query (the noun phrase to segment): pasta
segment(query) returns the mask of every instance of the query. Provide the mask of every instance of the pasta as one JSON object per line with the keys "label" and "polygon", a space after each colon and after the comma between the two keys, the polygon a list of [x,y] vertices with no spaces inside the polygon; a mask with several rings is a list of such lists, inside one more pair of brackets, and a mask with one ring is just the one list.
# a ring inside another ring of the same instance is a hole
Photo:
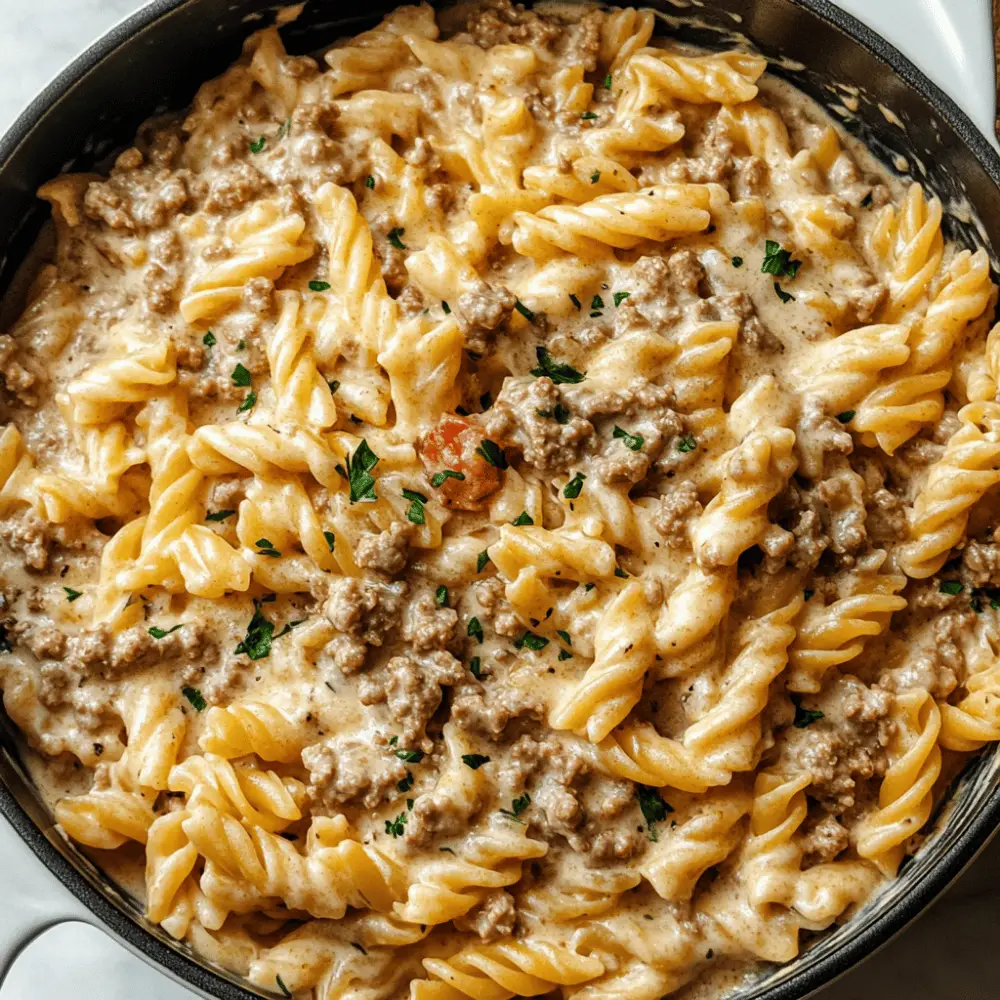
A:
{"label": "pasta", "polygon": [[3,311],[20,317],[0,339],[0,688],[57,829],[139,897],[150,923],[265,994],[350,1000],[495,1000],[560,993],[569,1000],[711,998],[798,955],[806,940],[850,919],[934,830],[946,783],[965,757],[1000,741],[1000,535],[997,530],[1000,329],[987,250],[953,243],[947,205],[926,185],[898,176],[750,50],[707,51],[678,42],[652,10],[476,0],[448,8],[403,7],[316,57],[289,54],[282,39],[292,10],[250,35],[237,62],[199,90],[186,114],[151,120],[104,174],[68,174],[42,186],[54,223]]}

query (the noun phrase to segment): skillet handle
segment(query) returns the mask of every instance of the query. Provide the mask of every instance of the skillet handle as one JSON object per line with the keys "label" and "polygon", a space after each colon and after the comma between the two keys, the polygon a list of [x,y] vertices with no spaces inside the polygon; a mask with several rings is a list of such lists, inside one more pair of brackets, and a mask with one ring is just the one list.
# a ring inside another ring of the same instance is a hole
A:
{"label": "skillet handle", "polygon": [[0,985],[20,951],[44,930],[65,921],[81,921],[94,924],[96,919],[43,865],[4,817],[0,816],[0,938]]}

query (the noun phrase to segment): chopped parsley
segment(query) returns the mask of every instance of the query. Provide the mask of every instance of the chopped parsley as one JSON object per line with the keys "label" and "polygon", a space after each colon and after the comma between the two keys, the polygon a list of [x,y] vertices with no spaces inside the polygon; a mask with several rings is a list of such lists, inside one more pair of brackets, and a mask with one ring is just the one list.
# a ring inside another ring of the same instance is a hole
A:
{"label": "chopped parsley", "polygon": [[617,566],[614,572],[614,576],[621,579],[628,579],[628,574],[623,570]]}
{"label": "chopped parsley", "polygon": [[567,650],[563,649],[559,651],[558,658],[561,662],[572,658],[573,654]]}
{"label": "chopped parsley", "polygon": [[513,646],[517,649],[525,647],[533,651],[540,651],[546,647],[550,641],[549,639],[538,635],[529,631],[525,631],[518,639],[514,640]]}
{"label": "chopped parsley", "polygon": [[525,318],[530,323],[534,323],[535,319],[535,313],[529,309],[517,298],[514,305],[515,310]]}
{"label": "chopped parsley", "polygon": [[481,669],[481,658],[477,656],[470,659],[469,667],[470,671],[477,680],[482,678]]}
{"label": "chopped parsley", "polygon": [[206,514],[205,520],[208,522],[220,522],[237,513],[232,509],[224,509]]}
{"label": "chopped parsley", "polygon": [[606,307],[602,298],[599,294],[594,294],[590,307],[591,310],[601,310]]}
{"label": "chopped parsley", "polygon": [[148,629],[148,633],[155,639],[159,640],[176,631],[182,627],[186,623],[179,623],[168,629],[165,630],[154,626]]}
{"label": "chopped parsley", "polygon": [[284,983],[279,973],[276,976],[276,982],[284,997],[288,998],[292,998],[292,994]]}
{"label": "chopped parsley", "polygon": [[242,387],[249,387],[252,383],[252,376],[250,372],[242,363],[238,363],[233,370],[231,377],[234,385]]}
{"label": "chopped parsley", "polygon": [[390,244],[400,250],[407,250],[406,246],[401,242],[401,237],[405,231],[404,228],[398,227],[394,227],[388,234],[387,239]]}
{"label": "chopped parsley", "polygon": [[739,268],[743,266],[744,260],[741,256],[735,256],[731,258],[732,267]]}
{"label": "chopped parsley", "polygon": [[467,635],[476,638],[478,642],[482,642],[484,637],[484,633],[482,625],[478,617],[471,617],[468,623],[467,630]]}
{"label": "chopped parsley", "polygon": [[69,587],[63,586],[63,589],[66,595],[66,599],[69,604],[73,602],[83,595],[83,592],[75,590]]}
{"label": "chopped parsley", "polygon": [[310,280],[307,285],[311,291],[318,292],[323,292],[329,290],[331,286],[329,282],[318,280]]}
{"label": "chopped parsley", "polygon": [[448,479],[454,479],[462,481],[466,478],[464,473],[451,469],[447,469],[434,474],[431,480],[432,487],[437,488],[441,486]]}
{"label": "chopped parsley", "polygon": [[367,956],[368,952],[361,943],[355,942],[350,942],[352,946],[362,954]]}
{"label": "chopped parsley", "polygon": [[576,384],[582,382],[586,376],[568,364],[557,362],[553,360],[547,348],[539,345],[536,349],[536,357],[539,363],[537,367],[530,370],[530,374],[536,377],[548,376],[554,384]]}
{"label": "chopped parsley", "polygon": [[944,594],[952,595],[956,595],[962,592],[964,588],[962,582],[955,580],[951,580],[949,581],[942,581],[939,586],[939,591]]}
{"label": "chopped parsley", "polygon": [[575,499],[579,497],[586,477],[583,473],[577,472],[566,484],[563,489],[563,496],[568,499]]}
{"label": "chopped parsley", "polygon": [[247,344],[245,339],[240,339],[237,344],[237,350],[242,351],[246,349]]}
{"label": "chopped parsley", "polygon": [[441,300],[441,305],[443,312],[447,315],[451,314],[451,309],[449,304],[446,300]]}
{"label": "chopped parsley", "polygon": [[563,642],[570,646],[572,645],[572,640],[570,634],[565,630],[557,629],[556,632],[557,634]]}
{"label": "chopped parsley", "polygon": [[406,513],[407,518],[412,524],[421,525],[425,524],[425,513],[424,504],[426,504],[428,499],[425,495],[416,491],[405,488],[401,491],[403,498],[411,501],[410,505]]}
{"label": "chopped parsley", "polygon": [[525,526],[534,525],[534,520],[526,511],[522,511],[511,523],[515,526]]}
{"label": "chopped parsley", "polygon": [[395,839],[404,834],[404,828],[407,821],[406,812],[402,813],[393,821],[385,820],[385,833],[390,834]]}
{"label": "chopped parsley", "polygon": [[761,267],[761,272],[781,277],[794,278],[797,274],[802,262],[798,260],[792,260],[790,251],[783,249],[777,241],[765,240],[765,255]]}
{"label": "chopped parsley", "polygon": [[363,438],[353,454],[348,456],[347,468],[350,491],[350,503],[363,502],[372,502],[378,499],[375,493],[375,478],[371,475],[371,471],[378,463],[380,459],[369,447],[366,440]]}
{"label": "chopped parsley", "polygon": [[640,435],[634,435],[627,432],[616,424],[613,430],[613,439],[621,439],[627,448],[635,452],[641,450],[645,439]]}
{"label": "chopped parsley", "polygon": [[499,812],[509,818],[522,822],[518,817],[531,805],[531,799],[529,794],[526,792],[512,800],[511,809],[500,809]]}
{"label": "chopped parsley", "polygon": [[263,537],[254,542],[260,552],[258,554],[274,558],[280,557],[281,553],[277,550],[269,539]]}
{"label": "chopped parsley", "polygon": [[440,607],[444,607],[448,605],[449,595],[448,588],[444,585],[439,585],[435,592],[435,603]]}
{"label": "chopped parsley", "polygon": [[417,764],[421,762],[425,755],[424,751],[411,749],[405,749],[401,748],[394,751],[394,755],[399,759],[405,762]]}
{"label": "chopped parsley", "polygon": [[336,538],[333,532],[328,530],[324,530],[323,533],[325,539],[328,545],[329,550],[332,554],[335,548]]}
{"label": "chopped parsley", "polygon": [[477,557],[477,573],[481,573],[489,562],[490,558],[488,550],[482,550]]}
{"label": "chopped parsley", "polygon": [[569,294],[569,298],[574,306],[578,311],[582,308],[581,303],[577,296],[574,294]]}
{"label": "chopped parsley", "polygon": [[614,307],[619,307],[624,300],[630,297],[630,292],[626,291],[618,291],[613,294]]}
{"label": "chopped parsley", "polygon": [[277,135],[279,140],[284,138],[289,133],[291,126],[291,117],[286,117],[279,129]]}
{"label": "chopped parsley", "polygon": [[246,635],[235,649],[235,653],[247,655],[251,660],[266,658],[270,653],[273,640],[287,634],[293,628],[302,623],[301,620],[287,623],[284,629],[275,637],[274,632],[274,624],[264,616],[261,610],[261,605],[266,599],[259,601],[254,599],[254,613],[248,625]]}
{"label": "chopped parsley", "polygon": [[612,74],[608,73],[604,79],[603,84],[604,88],[610,90],[612,86]]}
{"label": "chopped parsley", "polygon": [[873,197],[871,191],[861,200],[861,207],[867,208],[872,206],[873,202]]}
{"label": "chopped parsley", "polygon": [[581,119],[586,120],[593,120],[598,118],[598,114],[589,111],[581,114]]}
{"label": "chopped parsley", "polygon": [[803,598],[806,603],[814,596],[815,592],[814,590],[806,588],[803,592]]}
{"label": "chopped parsley", "polygon": [[365,187],[372,191],[375,187],[375,179],[373,175],[370,174],[366,176],[365,183]]}
{"label": "chopped parsley", "polygon": [[677,450],[683,453],[690,453],[697,449],[697,441],[692,435],[688,434],[681,437],[678,442],[677,446]]}
{"label": "chopped parsley", "polygon": [[502,448],[490,439],[483,439],[480,444],[476,449],[476,453],[480,455],[488,464],[502,470],[506,469],[508,465],[506,457]]}
{"label": "chopped parsley", "polygon": [[183,686],[182,691],[183,695],[195,709],[196,711],[201,712],[207,707],[207,703],[201,692],[196,688],[188,686]]}
{"label": "chopped parsley", "polygon": [[215,346],[218,340],[210,329],[202,338],[202,342],[205,346],[210,347]]}
{"label": "chopped parsley", "polygon": [[397,788],[401,793],[405,793],[413,787],[414,781],[413,774],[408,770],[404,779],[400,780],[397,784]]}
{"label": "chopped parsley", "polygon": [[776,280],[773,284],[774,290],[776,294],[783,303],[795,300],[795,296],[783,290],[778,282]]}
{"label": "chopped parsley", "polygon": [[591,184],[596,184],[599,180],[601,175],[599,171],[595,171],[590,178]]}
{"label": "chopped parsley", "polygon": [[238,408],[236,412],[241,413],[251,410],[255,405],[257,401],[257,396],[255,392],[251,391],[247,395]]}
{"label": "chopped parsley", "polygon": [[823,711],[806,709],[801,706],[801,697],[797,695],[790,696],[795,709],[794,726],[799,729],[803,729],[824,718]]}
{"label": "chopped parsley", "polygon": [[663,800],[656,789],[643,785],[636,785],[636,792],[640,807],[649,832],[649,839],[655,843],[659,838],[654,824],[664,821],[669,813],[673,811],[672,807]]}
{"label": "chopped parsley", "polygon": [[266,137],[260,136],[259,138],[250,142],[249,147],[251,153],[256,154],[260,153],[264,149],[266,142]]}
{"label": "chopped parsley", "polygon": [[846,424],[853,420],[857,412],[853,410],[848,410],[837,414],[836,418],[841,424]]}
{"label": "chopped parsley", "polygon": [[473,770],[477,770],[486,763],[490,762],[491,758],[486,755],[472,753],[472,754],[462,754],[462,761]]}

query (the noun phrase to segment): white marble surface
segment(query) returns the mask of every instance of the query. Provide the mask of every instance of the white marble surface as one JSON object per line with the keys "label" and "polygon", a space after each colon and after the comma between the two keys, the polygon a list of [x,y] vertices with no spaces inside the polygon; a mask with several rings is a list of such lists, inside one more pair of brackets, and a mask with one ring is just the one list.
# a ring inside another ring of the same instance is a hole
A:
{"label": "white marble surface", "polygon": [[[821,993],[821,1000],[994,1000],[1000,997],[1000,955],[996,943],[1000,914],[1000,843],[998,839],[935,908],[870,961]],[[840,4],[893,41],[935,81],[954,96],[987,135],[991,135],[993,106],[988,0],[841,0]],[[46,931],[21,953],[0,988],[0,1000],[26,1000],[46,996],[110,1000],[191,1000],[192,995],[123,950],[98,930],[74,922]],[[141,6],[133,0],[0,0],[0,64],[4,69],[0,98],[0,130],[6,127],[48,79],[109,26]],[[39,915],[40,899],[60,898],[60,888],[2,829],[0,833],[0,916],[0,965],[3,969],[4,926],[30,925]],[[9,876],[16,866],[20,876],[16,883]]]}

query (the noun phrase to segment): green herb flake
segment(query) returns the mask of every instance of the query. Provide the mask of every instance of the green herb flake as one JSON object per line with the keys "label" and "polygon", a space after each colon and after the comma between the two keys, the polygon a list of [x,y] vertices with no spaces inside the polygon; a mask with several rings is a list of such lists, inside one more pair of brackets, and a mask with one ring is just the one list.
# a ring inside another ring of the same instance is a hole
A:
{"label": "green herb flake", "polygon": [[408,749],[401,748],[394,751],[394,755],[399,759],[405,762],[415,764],[419,763],[424,759],[425,755],[424,751],[420,750]]}
{"label": "green herb flake", "polygon": [[553,415],[557,423],[561,425],[567,424],[571,416],[569,409],[561,403],[558,403],[554,408]]}
{"label": "green herb flake", "polygon": [[202,339],[202,343],[208,347],[216,346],[217,340],[212,330],[208,330]]}
{"label": "green herb flake", "polygon": [[259,138],[250,142],[249,147],[251,153],[256,154],[260,153],[264,148],[266,144],[266,137],[260,136]]}
{"label": "green herb flake", "polygon": [[424,506],[427,502],[428,498],[423,494],[403,487],[401,491],[403,498],[411,501],[410,505],[406,513],[407,519],[412,523],[418,525],[424,525],[426,520]]}
{"label": "green herb flake", "polygon": [[448,588],[443,585],[439,585],[435,592],[435,603],[440,607],[444,607],[448,605],[449,595]]}
{"label": "green herb flake", "polygon": [[413,787],[414,781],[413,774],[408,770],[404,779],[400,780],[397,784],[397,789],[402,793],[406,793]]}
{"label": "green herb flake", "polygon": [[377,500],[375,492],[375,478],[370,474],[380,460],[370,448],[366,440],[362,439],[355,451],[348,459],[348,478],[350,489],[350,503],[363,502],[373,502]]}
{"label": "green herb flake", "polygon": [[464,764],[473,770],[477,770],[492,759],[489,756],[475,753],[470,754],[463,754],[461,758]]}
{"label": "green herb flake", "polygon": [[944,594],[951,595],[955,595],[959,594],[963,591],[964,587],[960,581],[954,580],[940,582],[939,591]]}
{"label": "green herb flake", "polygon": [[441,305],[443,312],[447,315],[451,314],[451,308],[448,302],[442,299]]}
{"label": "green herb flake", "polygon": [[873,197],[871,191],[861,200],[861,207],[868,208],[872,206],[873,202]]}
{"label": "green herb flake", "polygon": [[477,656],[470,659],[469,667],[470,671],[477,680],[481,680],[482,675],[481,670],[481,658]]}
{"label": "green herb flake", "polygon": [[583,381],[586,376],[571,366],[567,364],[554,361],[546,347],[538,346],[536,350],[536,357],[539,363],[537,367],[530,370],[530,374],[536,377],[548,376],[554,384],[577,384]]}
{"label": "green herb flake", "polygon": [[856,416],[856,411],[852,410],[848,410],[837,414],[836,419],[843,424],[848,424]]}
{"label": "green herb flake", "polygon": [[275,978],[278,986],[285,998],[292,998],[292,993],[290,992],[278,973]]}
{"label": "green herb flake", "polygon": [[482,642],[484,638],[484,633],[482,625],[478,617],[471,617],[468,623],[467,630],[467,636],[475,638],[478,642]]}
{"label": "green herb flake", "polygon": [[405,229],[400,227],[395,227],[387,234],[387,239],[390,244],[400,250],[406,250],[407,248],[402,242],[401,237],[405,231]]}
{"label": "green herb flake", "polygon": [[365,183],[365,187],[370,190],[374,189],[376,184],[375,179],[373,175],[370,174],[366,176]]}
{"label": "green herb flake", "polygon": [[390,835],[395,839],[405,833],[404,828],[407,821],[406,812],[399,814],[394,821],[385,820],[385,832]]}
{"label": "green herb flake", "polygon": [[649,834],[649,839],[655,843],[659,838],[654,824],[664,821],[669,813],[673,812],[673,808],[663,800],[656,789],[643,785],[636,785],[636,793]]}
{"label": "green herb flake", "polygon": [[289,134],[291,126],[291,117],[286,117],[279,129],[276,137],[280,140],[284,138]]}
{"label": "green herb flake", "polygon": [[792,260],[790,251],[783,249],[777,241],[765,240],[765,255],[761,267],[761,272],[779,277],[794,278],[797,274],[802,262],[798,260]]}
{"label": "green herb flake", "polygon": [[802,729],[806,728],[815,722],[824,718],[824,714],[822,711],[803,708],[801,704],[801,697],[797,695],[792,695],[791,699],[795,709],[795,714],[793,722],[795,728]]}
{"label": "green herb flake", "polygon": [[556,633],[565,644],[571,646],[572,644],[572,640],[570,634],[565,630],[557,629]]}
{"label": "green herb flake", "polygon": [[596,184],[599,180],[601,175],[599,171],[596,171],[591,175],[590,180],[591,184]]}
{"label": "green herb flake", "polygon": [[490,439],[483,439],[480,444],[476,449],[476,454],[480,455],[487,463],[499,469],[503,470],[508,468],[508,463],[506,457],[502,448]]}
{"label": "green herb flake", "polygon": [[678,441],[677,450],[683,453],[690,453],[697,449],[697,440],[691,435],[683,435]]}
{"label": "green herb flake", "polygon": [[328,530],[324,530],[323,535],[328,545],[329,550],[331,553],[335,551],[336,538],[334,533]]}
{"label": "green herb flake", "polygon": [[636,452],[640,451],[644,443],[644,438],[640,435],[634,435],[627,432],[619,426],[615,425],[613,431],[613,438],[622,440],[626,447],[630,450]]}
{"label": "green herb flake", "polygon": [[527,526],[534,525],[534,520],[526,511],[522,511],[511,523],[515,526]]}
{"label": "green herb flake", "polygon": [[247,343],[245,339],[240,339],[237,344],[237,350],[242,351],[246,349]]}
{"label": "green herb flake", "polygon": [[585,586],[585,592],[589,592],[595,589],[596,584],[592,583],[586,583]]}
{"label": "green herb flake", "polygon": [[240,405],[237,410],[238,413],[246,412],[252,409],[255,405],[257,401],[257,396],[255,392],[250,391]]}
{"label": "green herb flake", "polygon": [[72,603],[84,594],[82,592],[73,589],[69,587],[63,586],[62,588],[66,595],[66,599],[68,603]]}
{"label": "green herb flake", "polygon": [[455,479],[463,482],[466,478],[464,473],[450,469],[446,469],[433,475],[431,482],[432,487],[437,488],[441,486],[447,479]]}
{"label": "green herb flake", "polygon": [[614,306],[619,307],[623,301],[630,297],[630,292],[626,291],[619,291],[614,293],[613,298]]}
{"label": "green herb flake", "polygon": [[594,294],[590,307],[591,310],[601,310],[606,307],[602,298],[599,294]]}
{"label": "green herb flake", "polygon": [[225,509],[206,514],[205,520],[208,522],[222,522],[231,516],[235,515],[237,510],[229,509]]}
{"label": "green herb flake", "polygon": [[477,573],[482,573],[486,566],[490,561],[490,557],[487,550],[482,550],[477,557],[477,567],[476,569]]}
{"label": "green herb flake", "polygon": [[252,385],[252,376],[249,370],[239,362],[235,367],[231,376],[232,382],[235,386],[248,387]]}
{"label": "green herb flake", "polygon": [[573,658],[573,654],[567,650],[563,649],[559,651],[558,658],[560,661],[564,661]]}
{"label": "green herb flake", "polygon": [[310,280],[308,283],[309,290],[316,292],[321,292],[328,291],[331,286],[329,282],[318,280]]}
{"label": "green herb flake", "polygon": [[983,609],[982,600],[978,597],[973,597],[970,601],[970,606],[973,611],[978,614],[982,613]]}
{"label": "green herb flake", "polygon": [[563,496],[568,499],[575,499],[579,497],[582,490],[584,481],[586,477],[583,473],[577,472],[566,484],[563,489]]}
{"label": "green herb flake", "polygon": [[795,300],[795,296],[783,290],[778,282],[776,280],[773,284],[774,290],[776,294],[783,303],[787,303]]}
{"label": "green herb flake", "polygon": [[621,579],[628,579],[628,574],[623,570],[617,566],[614,572],[614,576]]}
{"label": "green herb flake", "polygon": [[518,817],[529,808],[531,801],[530,795],[526,792],[512,800],[511,806],[510,810],[500,808],[499,812],[509,818],[522,822]]}
{"label": "green herb flake", "polygon": [[738,268],[742,267],[744,263],[744,259],[740,256],[735,256],[731,258],[731,263],[734,268]]}
{"label": "green herb flake", "polygon": [[596,113],[588,111],[580,115],[582,120],[594,120],[598,118],[598,116]]}
{"label": "green herb flake", "polygon": [[527,631],[514,641],[515,648],[520,649],[524,647],[536,652],[543,650],[550,643],[549,639],[538,635],[529,631]]}
{"label": "green herb flake", "polygon": [[259,551],[258,554],[274,558],[280,557],[281,553],[277,550],[269,539],[265,538],[260,538],[255,543]]}
{"label": "green herb flake", "polygon": [[155,639],[159,640],[174,632],[181,628],[186,623],[179,623],[168,629],[164,630],[155,626],[148,628],[148,633]]}
{"label": "green herb flake", "polygon": [[816,591],[806,588],[803,592],[803,598],[806,603],[814,596],[815,592]]}
{"label": "green herb flake", "polygon": [[575,294],[569,294],[569,298],[574,306],[578,311],[582,309],[581,302]]}
{"label": "green herb flake", "polygon": [[188,686],[184,686],[181,691],[182,695],[187,699],[197,712],[201,712],[207,707],[207,703],[201,692],[196,688]]}
{"label": "green herb flake", "polygon": [[356,949],[363,955],[369,954],[362,944],[352,941],[350,945]]}
{"label": "green herb flake", "polygon": [[246,636],[237,646],[235,650],[237,654],[245,654],[252,660],[258,660],[266,657],[270,654],[272,642],[274,638],[274,624],[265,617],[260,609],[260,603],[255,600],[255,610],[247,628]]}
{"label": "green herb flake", "polygon": [[610,90],[612,87],[612,74],[609,72],[604,79],[603,84],[604,88]]}
{"label": "green herb flake", "polygon": [[535,319],[535,313],[529,309],[517,298],[514,305],[515,310],[521,315],[530,323],[534,323]]}

